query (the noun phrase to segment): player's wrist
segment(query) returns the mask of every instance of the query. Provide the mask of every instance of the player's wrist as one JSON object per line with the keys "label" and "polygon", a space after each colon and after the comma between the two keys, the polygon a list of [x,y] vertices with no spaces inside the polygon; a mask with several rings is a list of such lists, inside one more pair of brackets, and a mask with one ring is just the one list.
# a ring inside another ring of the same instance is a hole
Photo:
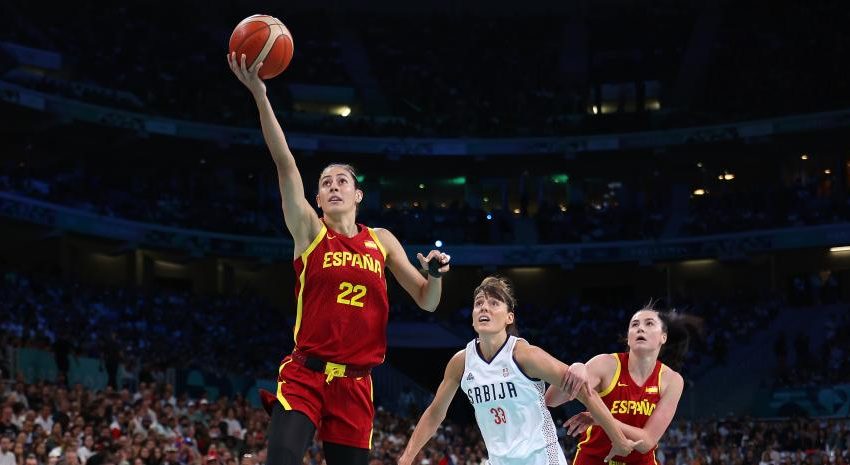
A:
{"label": "player's wrist", "polygon": [[443,275],[439,270],[441,266],[440,262],[435,258],[428,262],[426,270],[429,276],[435,279],[441,279]]}
{"label": "player's wrist", "polygon": [[266,89],[264,88],[257,89],[254,88],[250,89],[253,97],[258,104],[263,102],[263,100],[267,98]]}

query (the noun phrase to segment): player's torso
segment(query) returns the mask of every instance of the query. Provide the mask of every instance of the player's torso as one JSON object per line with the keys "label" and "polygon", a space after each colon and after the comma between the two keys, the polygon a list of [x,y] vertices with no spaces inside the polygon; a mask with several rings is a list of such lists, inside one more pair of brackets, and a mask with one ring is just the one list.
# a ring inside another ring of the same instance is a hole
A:
{"label": "player's torso", "polygon": [[[628,353],[617,353],[618,367],[606,390],[599,394],[615,419],[632,426],[640,428],[644,427],[660,400],[660,381],[663,365],[657,361],[654,370],[642,385],[637,384],[630,376],[628,368]],[[612,446],[610,440],[601,428],[593,425],[590,429],[590,436],[589,441],[586,432],[582,437],[579,453],[587,453],[597,457],[605,457]],[[653,463],[654,451],[643,454],[636,451],[626,457],[615,457],[611,463],[619,462],[632,463]]]}
{"label": "player's torso", "polygon": [[382,363],[386,347],[386,329],[388,313],[388,302],[385,275],[385,251],[374,231],[362,225],[358,234],[350,238],[324,228],[303,255],[295,260],[296,285],[295,290],[297,310],[295,332],[296,349],[328,361],[357,366],[373,366]]}
{"label": "player's torso", "polygon": [[467,346],[465,352],[465,367],[460,386],[474,408],[476,418],[491,457],[522,458],[551,449],[551,454],[561,454],[554,425],[544,400],[545,384],[542,380],[532,380],[523,373],[513,359],[513,352],[517,339],[510,335],[504,345],[489,363],[484,359],[474,339]]}

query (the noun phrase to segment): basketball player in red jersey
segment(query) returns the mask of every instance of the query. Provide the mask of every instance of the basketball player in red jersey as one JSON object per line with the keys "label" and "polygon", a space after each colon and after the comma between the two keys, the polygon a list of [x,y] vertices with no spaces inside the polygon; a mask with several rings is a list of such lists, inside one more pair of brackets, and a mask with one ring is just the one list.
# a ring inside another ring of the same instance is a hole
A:
{"label": "basketball player in red jersey", "polygon": [[328,465],[366,465],[371,445],[373,414],[371,368],[382,363],[385,354],[388,307],[385,268],[389,270],[422,309],[433,312],[441,299],[441,275],[449,270],[449,256],[434,249],[426,256],[417,254],[421,267],[430,271],[427,280],[409,261],[402,246],[393,234],[384,229],[375,229],[356,223],[357,206],[364,198],[350,165],[331,164],[320,174],[316,202],[324,215],[320,218],[306,199],[301,176],[267,97],[265,83],[257,76],[262,62],[246,70],[244,54],[239,62],[233,53],[227,59],[231,70],[251,92],[259,109],[262,131],[277,168],[285,222],[294,240],[294,263],[297,279],[295,288],[297,311],[294,333],[295,347],[292,354],[284,358],[279,368],[277,393],[263,396],[264,404],[270,412],[268,465],[293,465],[301,463],[305,452],[317,429]]}
{"label": "basketball player in red jersey", "polygon": [[[627,353],[601,354],[594,357],[585,365],[574,364],[570,370],[582,372],[572,374],[587,377],[589,387],[596,390],[617,421],[622,431],[629,439],[640,442],[628,456],[618,456],[609,461],[608,465],[656,465],[654,450],[675,414],[684,386],[682,376],[671,368],[680,366],[687,349],[690,335],[689,328],[697,329],[700,321],[694,317],[655,310],[651,305],[634,314],[629,325],[627,341],[629,349]],[[575,465],[603,465],[605,457],[611,446],[611,441],[586,411],[569,418],[565,425],[572,436],[582,435],[573,463]],[[547,405],[554,408],[568,399],[563,392],[550,387],[546,394]]]}

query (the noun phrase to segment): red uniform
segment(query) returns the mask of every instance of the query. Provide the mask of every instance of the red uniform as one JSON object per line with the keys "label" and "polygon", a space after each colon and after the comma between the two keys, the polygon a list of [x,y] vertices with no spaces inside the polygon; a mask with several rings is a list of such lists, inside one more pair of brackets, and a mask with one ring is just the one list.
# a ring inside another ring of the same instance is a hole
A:
{"label": "red uniform", "polygon": [[[372,380],[367,370],[383,362],[386,349],[386,331],[388,316],[388,301],[385,275],[385,250],[374,230],[358,224],[359,232],[351,239],[324,226],[304,253],[295,260],[297,316],[294,331],[295,346],[294,355],[285,357],[279,368],[277,398],[286,410],[295,410],[306,414],[317,427],[320,440],[360,448],[370,448],[374,410],[372,399]],[[331,363],[323,364],[325,373],[312,370],[305,361],[307,357]]]}
{"label": "red uniform", "polygon": [[[616,419],[625,424],[640,428],[644,427],[660,400],[661,375],[664,365],[657,360],[653,371],[642,386],[635,383],[630,376],[628,369],[629,353],[618,353],[616,371],[609,385],[600,395],[603,401]],[[611,441],[600,426],[591,426],[586,430],[578,446],[573,465],[605,465],[604,460],[611,448]],[[655,458],[655,449],[645,453],[634,451],[626,457],[615,456],[607,465],[637,464],[644,465],[657,465]]]}

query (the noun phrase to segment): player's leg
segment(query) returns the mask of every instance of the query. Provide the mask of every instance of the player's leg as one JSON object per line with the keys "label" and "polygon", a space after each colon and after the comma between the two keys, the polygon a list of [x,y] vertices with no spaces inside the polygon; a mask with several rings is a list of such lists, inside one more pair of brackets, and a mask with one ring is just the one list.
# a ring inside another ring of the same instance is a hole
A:
{"label": "player's leg", "polygon": [[367,465],[369,458],[369,450],[327,442],[323,442],[323,449],[326,461],[328,465]]}
{"label": "player's leg", "polygon": [[372,381],[370,375],[359,378],[334,378],[327,387],[319,436],[323,443],[323,447],[328,465],[367,465],[371,444],[374,410],[372,399]]}
{"label": "player's leg", "polygon": [[[321,395],[325,381],[325,375],[310,370],[287,357],[282,362],[278,372],[278,386],[271,412],[267,436],[268,444],[267,465],[301,465],[307,448],[314,437],[317,426],[320,422],[323,399]],[[264,408],[268,405],[270,399],[264,399]]]}
{"label": "player's leg", "polygon": [[278,403],[273,408],[267,434],[268,444],[267,465],[300,465],[302,461],[307,448],[315,433],[316,428],[311,420],[304,414],[298,411],[292,410],[287,411]]}

